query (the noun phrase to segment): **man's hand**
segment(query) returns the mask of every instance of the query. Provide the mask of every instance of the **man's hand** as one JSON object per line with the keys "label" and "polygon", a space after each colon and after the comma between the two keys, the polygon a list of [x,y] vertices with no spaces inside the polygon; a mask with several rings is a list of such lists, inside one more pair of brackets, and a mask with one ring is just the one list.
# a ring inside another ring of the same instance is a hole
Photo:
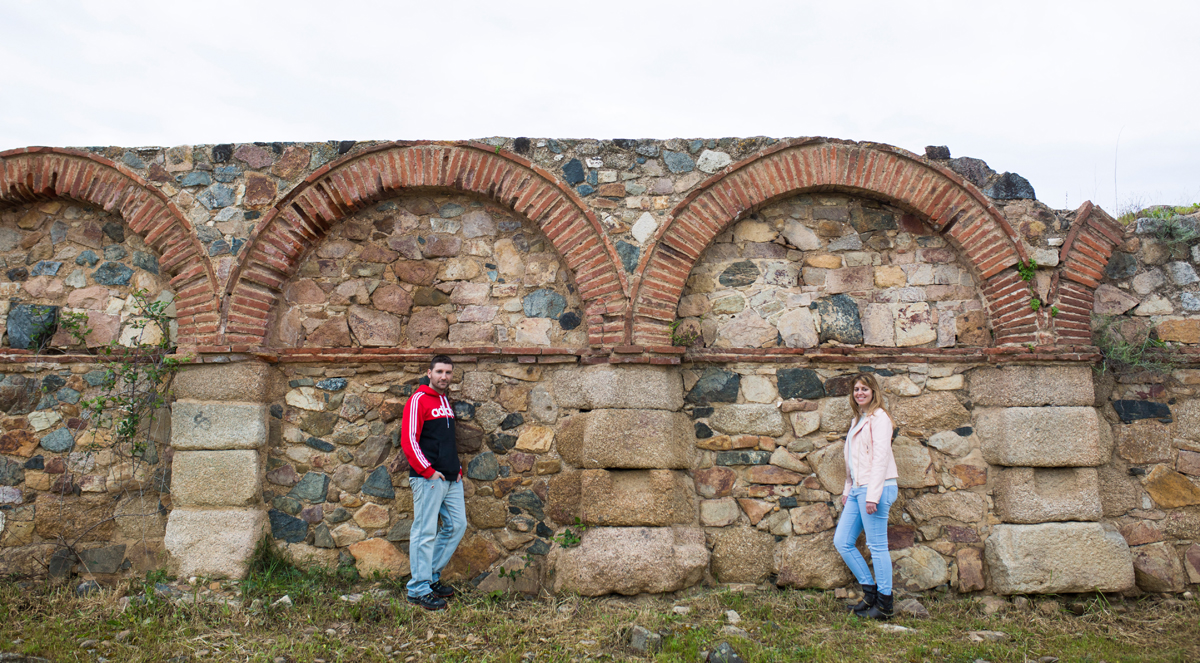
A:
{"label": "man's hand", "polygon": [[867,514],[874,514],[877,509],[877,504],[872,502],[866,502],[866,510]]}
{"label": "man's hand", "polygon": [[430,478],[430,480],[445,480],[445,477],[440,472],[435,470],[433,474]]}

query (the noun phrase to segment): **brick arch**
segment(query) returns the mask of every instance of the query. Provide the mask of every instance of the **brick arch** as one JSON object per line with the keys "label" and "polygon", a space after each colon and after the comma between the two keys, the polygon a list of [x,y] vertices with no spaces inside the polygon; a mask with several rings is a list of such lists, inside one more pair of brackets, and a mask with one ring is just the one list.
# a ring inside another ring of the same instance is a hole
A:
{"label": "brick arch", "polygon": [[98,206],[111,213],[119,214],[127,225],[158,253],[160,268],[171,276],[169,283],[175,291],[179,331],[178,341],[181,346],[210,345],[216,343],[219,315],[217,289],[215,276],[191,225],[176,206],[161,192],[125,166],[91,153],[63,148],[30,147],[0,152],[0,208],[60,198],[64,198]]}
{"label": "brick arch", "polygon": [[1024,247],[1005,218],[978,189],[948,169],[892,146],[817,138],[782,141],[708,178],[676,206],[658,232],[638,271],[640,278],[633,284],[628,321],[634,345],[653,346],[670,345],[669,325],[673,320],[689,272],[715,237],[749,212],[779,199],[807,191],[837,191],[879,199],[919,215],[961,252],[965,262],[977,272],[998,344],[1036,341],[1036,320],[1027,305],[1028,293],[1014,266],[1027,258]]}
{"label": "brick arch", "polygon": [[571,269],[583,300],[590,345],[616,344],[624,339],[628,285],[618,255],[594,214],[586,207],[578,196],[546,171],[518,155],[476,143],[391,142],[345,157],[316,170],[263,217],[231,279],[224,309],[226,341],[236,347],[266,346],[270,313],[283,286],[298,268],[303,254],[325,236],[334,223],[369,204],[411,189],[438,189],[486,195],[536,223]]}

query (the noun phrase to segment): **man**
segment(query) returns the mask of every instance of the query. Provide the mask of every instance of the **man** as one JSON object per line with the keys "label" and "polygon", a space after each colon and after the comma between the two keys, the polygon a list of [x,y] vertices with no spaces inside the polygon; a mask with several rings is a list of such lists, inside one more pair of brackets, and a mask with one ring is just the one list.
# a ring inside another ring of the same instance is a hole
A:
{"label": "man", "polygon": [[[403,410],[400,437],[404,455],[408,462],[414,509],[410,538],[411,579],[407,585],[408,601],[429,610],[447,609],[446,599],[455,595],[454,588],[440,582],[440,573],[449,561],[465,532],[467,524],[462,480],[462,470],[456,450],[455,417],[447,394],[453,375],[453,360],[443,354],[433,357],[426,375],[430,384],[419,386],[408,400]],[[398,454],[389,467],[391,473],[401,470],[401,458]],[[438,528],[439,515],[442,522]]]}

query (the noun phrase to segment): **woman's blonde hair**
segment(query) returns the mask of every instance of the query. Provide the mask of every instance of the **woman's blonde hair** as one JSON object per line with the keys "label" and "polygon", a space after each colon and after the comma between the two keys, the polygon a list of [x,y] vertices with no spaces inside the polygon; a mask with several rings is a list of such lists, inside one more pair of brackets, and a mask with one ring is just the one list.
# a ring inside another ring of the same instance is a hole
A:
{"label": "woman's blonde hair", "polygon": [[[892,420],[890,413],[885,407],[882,393],[877,379],[873,373],[860,372],[854,376],[849,396],[851,408],[856,419],[864,415],[870,415],[877,409],[882,410]],[[853,388],[860,382],[872,390],[872,398],[864,408],[860,408],[854,397]]]}

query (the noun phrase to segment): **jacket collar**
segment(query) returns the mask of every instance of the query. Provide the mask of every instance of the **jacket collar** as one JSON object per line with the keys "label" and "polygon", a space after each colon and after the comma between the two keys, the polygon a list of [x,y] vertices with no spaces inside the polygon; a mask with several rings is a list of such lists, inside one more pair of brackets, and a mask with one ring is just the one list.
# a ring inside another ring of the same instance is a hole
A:
{"label": "jacket collar", "polygon": [[428,385],[418,385],[417,391],[436,398],[442,398],[446,395],[441,394]]}

